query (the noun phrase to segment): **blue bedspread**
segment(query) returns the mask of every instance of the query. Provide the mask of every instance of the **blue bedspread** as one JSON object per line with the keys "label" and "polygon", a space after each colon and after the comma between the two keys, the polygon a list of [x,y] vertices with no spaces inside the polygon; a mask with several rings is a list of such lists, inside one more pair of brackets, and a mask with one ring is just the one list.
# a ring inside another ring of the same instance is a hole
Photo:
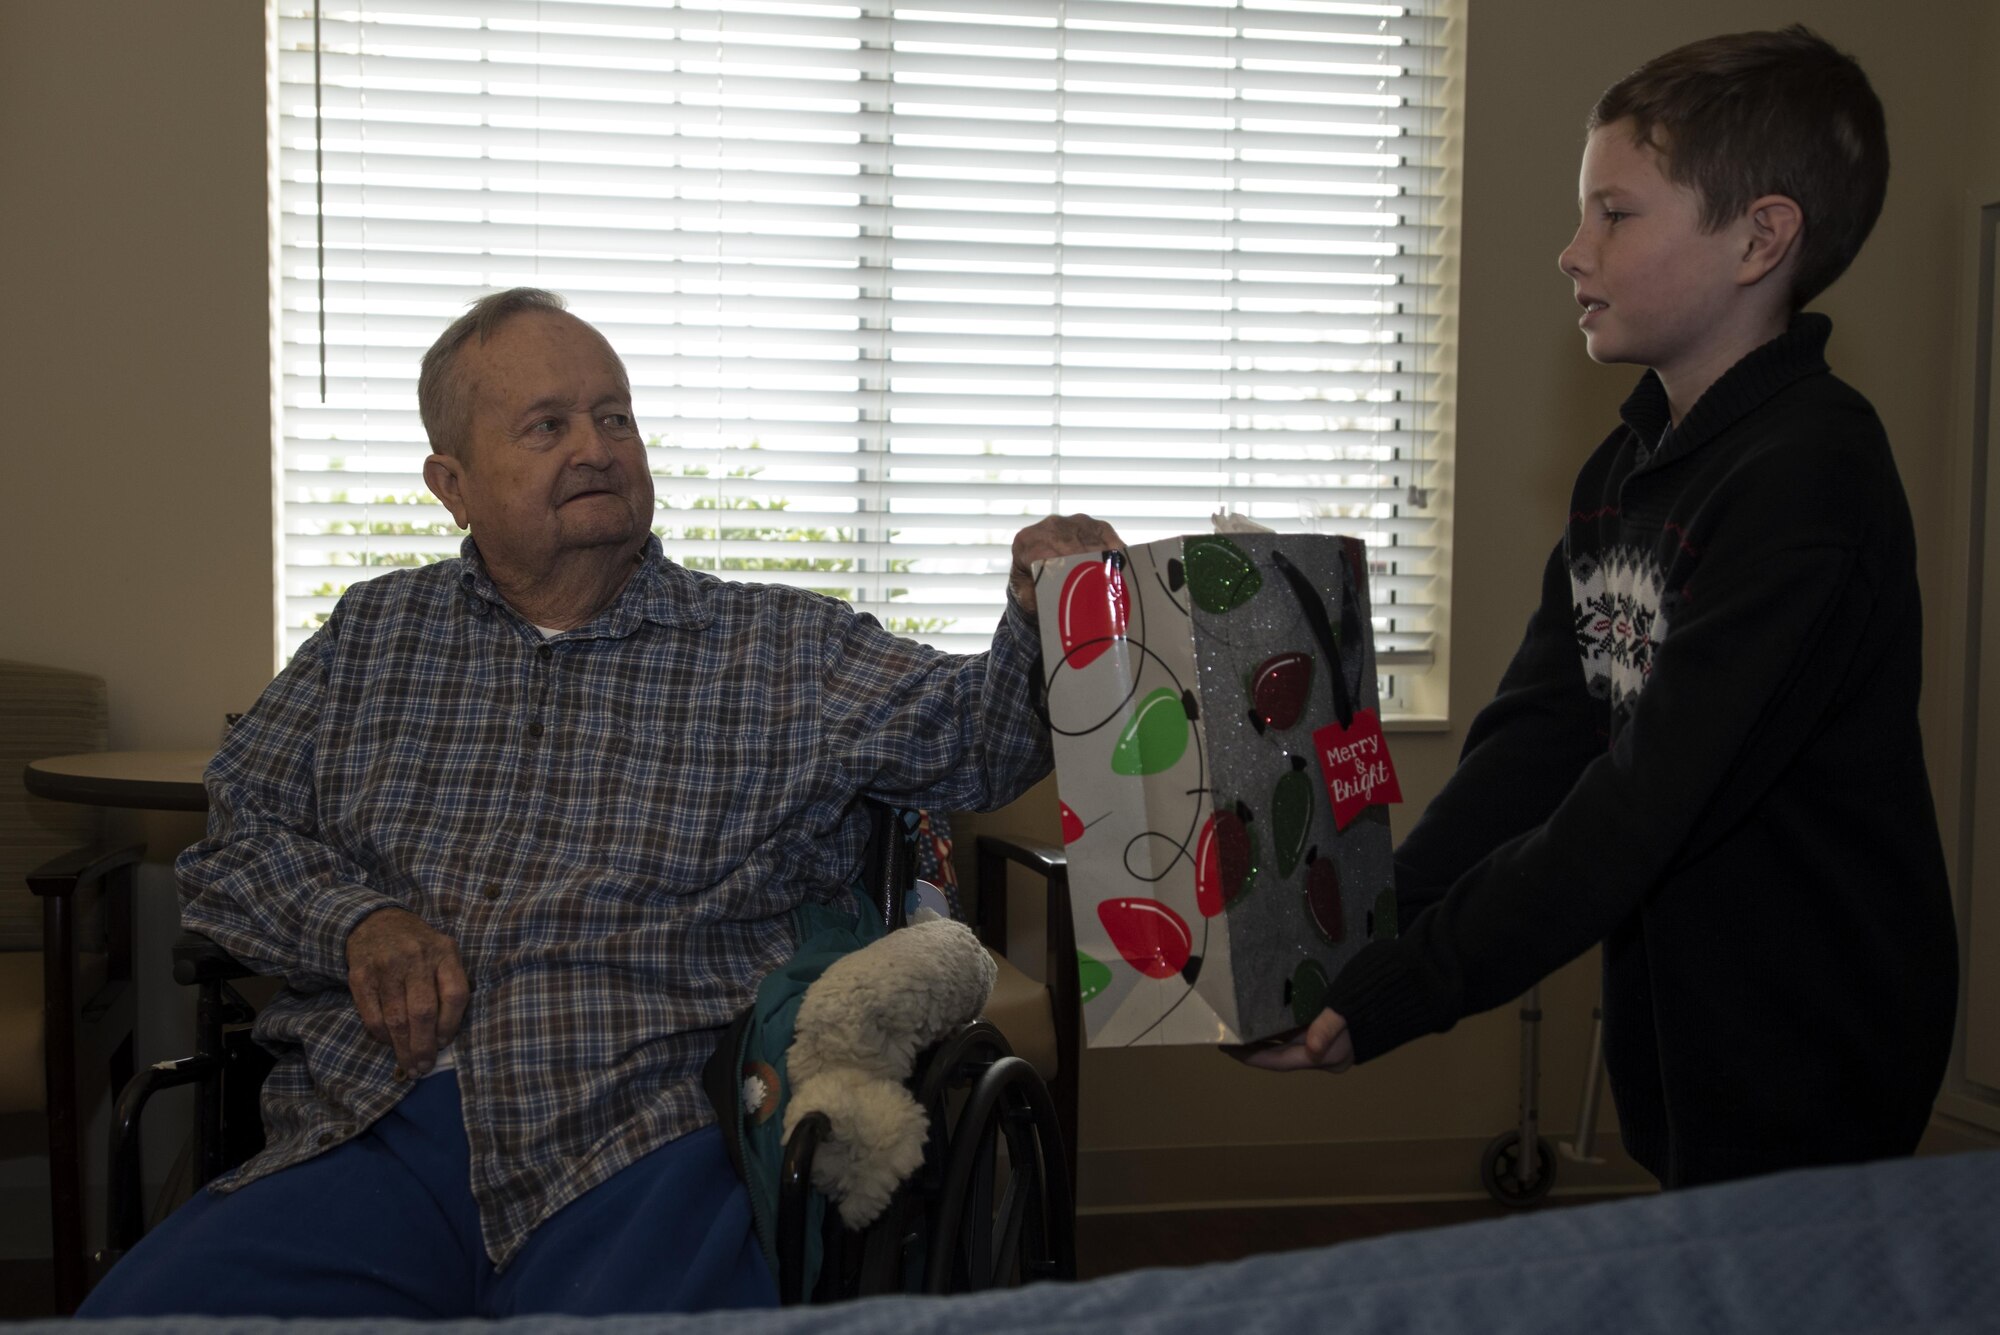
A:
{"label": "blue bedspread", "polygon": [[[863,1331],[921,1335],[1117,1335],[1132,1331],[1177,1335],[1427,1332],[1461,1335],[1531,1331],[1631,1335],[1647,1332],[1946,1332],[2000,1329],[2000,1151],[1779,1175],[1725,1186],[1535,1214],[1190,1269],[1141,1271],[1073,1285],[1050,1285],[954,1299],[880,1299],[820,1308],[673,1318],[524,1318],[498,1324],[510,1335],[571,1331],[600,1335],[858,1335]],[[263,1321],[179,1318],[164,1321],[83,1323],[82,1328],[138,1328],[167,1332],[319,1332],[403,1329],[403,1322]],[[430,1326],[426,1330],[490,1329],[468,1321]],[[18,1330],[77,1330],[78,1324],[49,1322]]]}

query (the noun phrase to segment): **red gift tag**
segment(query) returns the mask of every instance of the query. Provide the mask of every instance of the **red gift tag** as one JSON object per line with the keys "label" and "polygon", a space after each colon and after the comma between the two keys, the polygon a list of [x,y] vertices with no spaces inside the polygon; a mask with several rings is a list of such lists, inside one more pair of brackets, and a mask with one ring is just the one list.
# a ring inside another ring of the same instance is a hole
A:
{"label": "red gift tag", "polygon": [[1373,804],[1401,802],[1402,798],[1376,709],[1362,709],[1355,712],[1350,726],[1344,728],[1336,721],[1316,730],[1312,735],[1338,830],[1344,831],[1362,810]]}

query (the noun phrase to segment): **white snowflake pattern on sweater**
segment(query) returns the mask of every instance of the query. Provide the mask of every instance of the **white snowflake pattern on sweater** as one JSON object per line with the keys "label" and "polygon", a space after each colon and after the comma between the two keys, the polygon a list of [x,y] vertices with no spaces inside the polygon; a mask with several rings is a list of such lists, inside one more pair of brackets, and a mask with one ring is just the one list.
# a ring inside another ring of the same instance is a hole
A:
{"label": "white snowflake pattern on sweater", "polygon": [[1668,634],[1664,603],[1664,572],[1651,552],[1622,544],[1605,553],[1581,556],[1571,563],[1574,629],[1586,682],[1594,697],[1608,698],[1614,710],[1628,709],[1649,680],[1658,648]]}

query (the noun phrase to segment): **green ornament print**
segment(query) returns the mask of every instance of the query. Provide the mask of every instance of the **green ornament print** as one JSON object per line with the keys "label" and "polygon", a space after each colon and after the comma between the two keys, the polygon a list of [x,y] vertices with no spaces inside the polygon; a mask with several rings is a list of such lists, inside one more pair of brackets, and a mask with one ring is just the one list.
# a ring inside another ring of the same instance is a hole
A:
{"label": "green ornament print", "polygon": [[1294,1021],[1301,1026],[1309,1024],[1323,1008],[1329,981],[1323,967],[1316,960],[1306,959],[1297,966],[1287,989],[1289,1001]]}
{"label": "green ornament print", "polygon": [[1311,820],[1311,784],[1303,757],[1293,756],[1293,766],[1278,779],[1274,789],[1271,803],[1274,852],[1278,873],[1282,877],[1288,876],[1296,869],[1303,854]]}
{"label": "green ornament print", "polygon": [[1213,614],[1225,613],[1245,604],[1261,590],[1261,575],[1247,554],[1227,537],[1206,536],[1190,539],[1184,546],[1184,557],[1190,595],[1201,609]]}
{"label": "green ornament print", "polygon": [[1077,956],[1081,1002],[1087,1002],[1108,987],[1113,977],[1108,966],[1079,949]]}
{"label": "green ornament print", "polygon": [[1369,929],[1371,940],[1380,941],[1395,939],[1398,933],[1397,904],[1393,888],[1385,888],[1378,894],[1370,919]]}
{"label": "green ornament print", "polygon": [[1186,750],[1190,734],[1189,720],[1182,698],[1167,688],[1158,688],[1143,698],[1126,724],[1112,752],[1111,767],[1115,773],[1130,776],[1153,774],[1171,768]]}

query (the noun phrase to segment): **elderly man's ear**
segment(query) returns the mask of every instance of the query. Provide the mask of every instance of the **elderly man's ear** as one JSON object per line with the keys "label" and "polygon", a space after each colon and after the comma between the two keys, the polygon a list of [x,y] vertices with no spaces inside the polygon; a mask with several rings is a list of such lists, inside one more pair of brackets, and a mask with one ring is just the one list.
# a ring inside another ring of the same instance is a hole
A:
{"label": "elderly man's ear", "polygon": [[462,487],[462,462],[448,455],[433,453],[427,457],[422,472],[427,486],[452,514],[455,523],[462,528],[469,528],[469,514],[465,504]]}

